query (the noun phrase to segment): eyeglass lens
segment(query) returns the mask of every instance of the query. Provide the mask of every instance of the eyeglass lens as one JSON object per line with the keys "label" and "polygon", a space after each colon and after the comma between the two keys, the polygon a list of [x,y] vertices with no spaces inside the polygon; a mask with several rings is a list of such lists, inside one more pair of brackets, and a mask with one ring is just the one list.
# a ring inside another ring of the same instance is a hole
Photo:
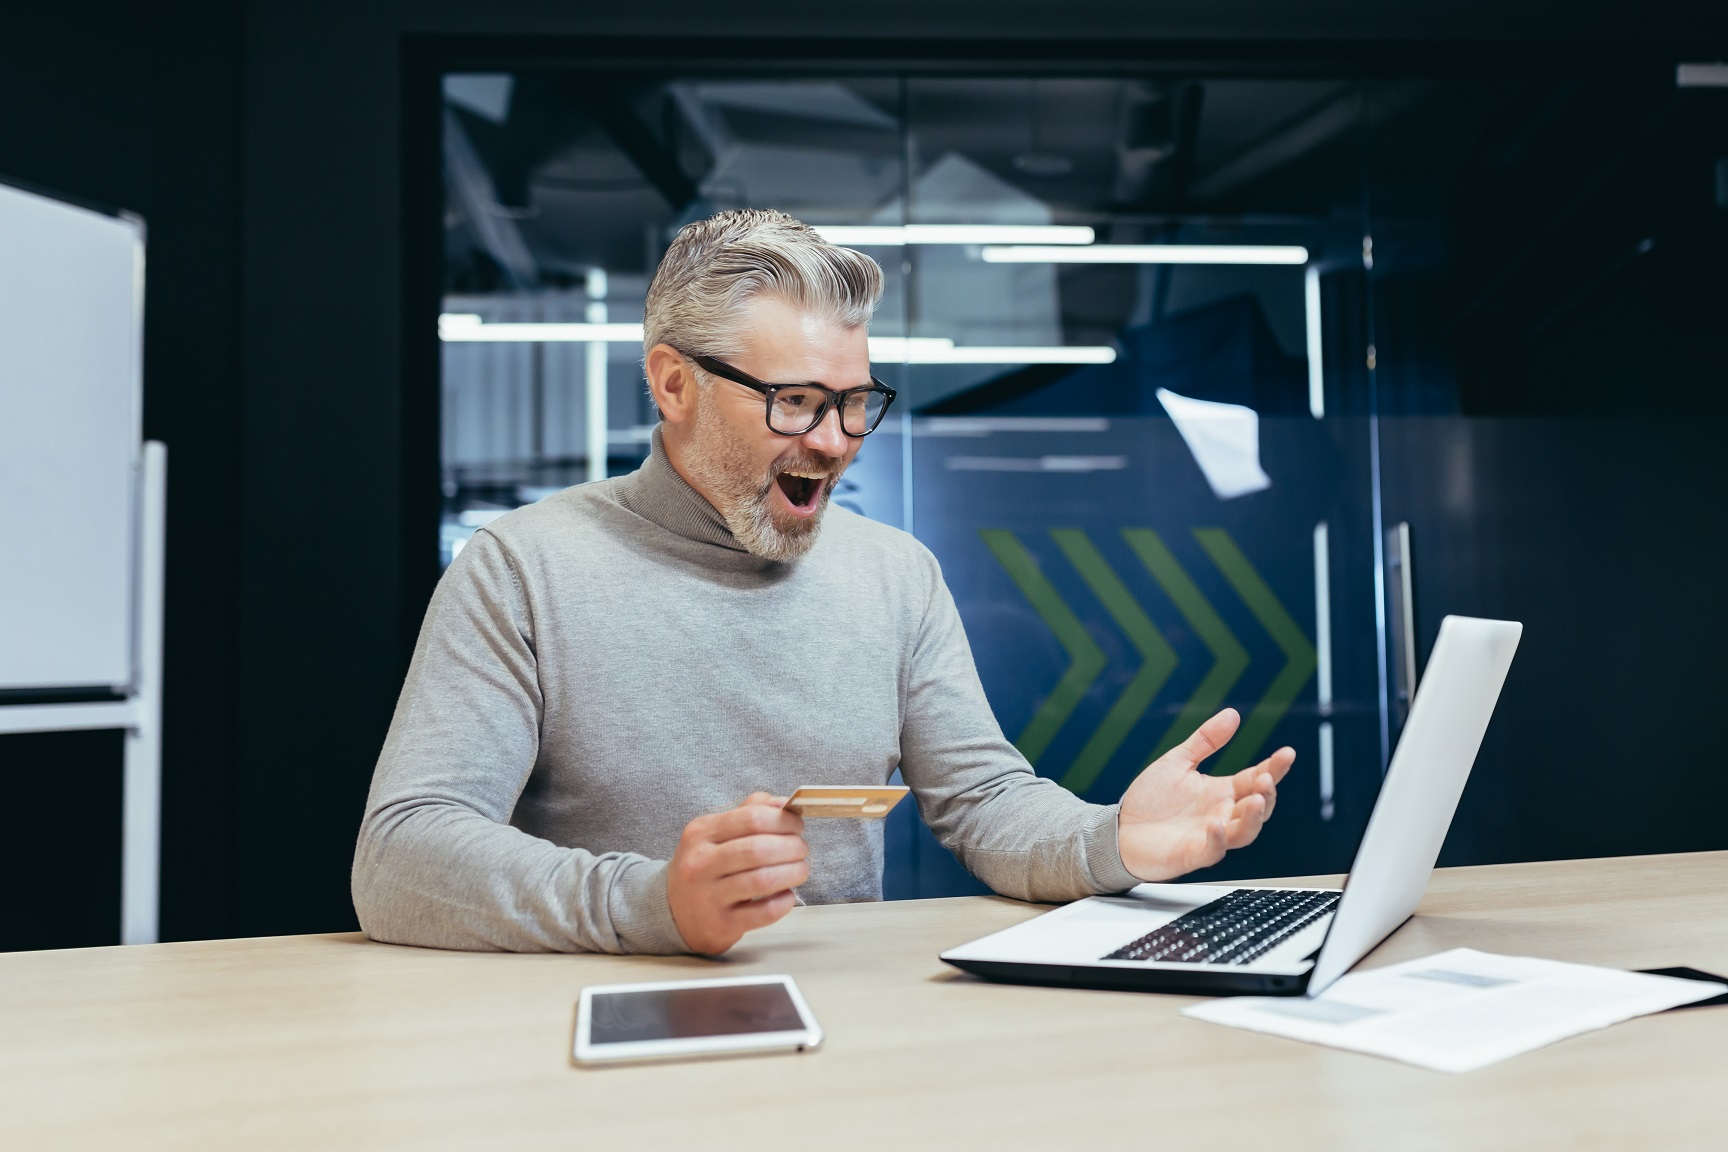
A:
{"label": "eyeglass lens", "polygon": [[[821,416],[829,394],[818,388],[791,386],[776,391],[769,405],[769,421],[771,429],[784,434],[801,434],[810,430]],[[840,404],[842,428],[850,435],[861,436],[870,432],[881,418],[887,402],[887,396],[878,390],[850,392]]]}

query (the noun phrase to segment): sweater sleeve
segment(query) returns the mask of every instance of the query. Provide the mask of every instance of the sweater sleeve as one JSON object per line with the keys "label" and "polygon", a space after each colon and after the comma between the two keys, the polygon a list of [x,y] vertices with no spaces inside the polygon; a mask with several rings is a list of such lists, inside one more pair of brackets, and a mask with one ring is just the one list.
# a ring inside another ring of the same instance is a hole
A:
{"label": "sweater sleeve", "polygon": [[905,689],[900,768],[931,831],[972,873],[1000,894],[1031,901],[1064,901],[1088,895],[1126,890],[1140,882],[1122,865],[1117,844],[1117,807],[1088,804],[1053,781],[1037,776],[1022,754],[1005,739],[986,699],[957,609],[933,558],[927,555],[931,586],[910,659]]}
{"label": "sweater sleeve", "polygon": [[482,529],[460,553],[434,594],[371,786],[351,874],[352,897],[364,931],[379,941],[466,950],[648,952],[687,952],[666,902],[666,863],[627,853],[596,854],[555,845],[510,826],[509,819],[538,758],[542,705],[530,610],[503,544]]}

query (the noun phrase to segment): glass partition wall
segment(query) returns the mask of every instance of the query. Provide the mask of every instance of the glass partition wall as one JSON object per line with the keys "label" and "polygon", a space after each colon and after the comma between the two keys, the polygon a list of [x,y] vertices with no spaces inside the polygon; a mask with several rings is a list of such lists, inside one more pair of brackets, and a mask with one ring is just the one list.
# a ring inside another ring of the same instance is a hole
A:
{"label": "glass partition wall", "polygon": [[[441,320],[445,560],[488,519],[564,486],[630,470],[644,455],[655,417],[640,376],[640,326],[647,281],[675,229],[715,210],[752,205],[784,209],[880,261],[888,287],[871,333],[876,372],[899,390],[900,403],[851,468],[835,502],[916,534],[943,562],[999,721],[1037,770],[1090,800],[1114,801],[1139,767],[1226,703],[1244,713],[1244,730],[1214,769],[1233,772],[1283,742],[1298,747],[1301,766],[1265,842],[1229,862],[1236,874],[1345,867],[1374,797],[1382,763],[1369,440],[1364,410],[1337,410],[1326,362],[1362,332],[1361,272],[1360,92],[1348,83],[1110,78],[675,79],[599,93],[573,76],[545,71],[445,77],[446,287]],[[974,888],[906,806],[889,829],[889,892],[932,896]],[[1328,135],[1299,156],[1280,155],[1277,132],[1295,106],[1328,108]]]}
{"label": "glass partition wall", "polygon": [[1720,586],[1728,519],[1718,461],[1728,426],[1728,68],[1630,61],[1563,72],[1434,79],[1409,92],[1373,91],[1374,123],[1365,145],[1374,248],[1370,309],[1385,529],[1402,538],[1415,611],[1389,637],[1394,657],[1393,731],[1402,713],[1395,689],[1403,673],[1416,674],[1446,612],[1520,619],[1527,629],[1441,863],[1469,863],[1724,848],[1723,787],[1711,718],[1720,706],[1728,617]]}
{"label": "glass partition wall", "polygon": [[[870,335],[875,370],[901,397],[847,474],[835,503],[917,535],[943,563],[998,720],[1038,771],[1092,801],[1113,802],[1139,767],[1224,704],[1243,712],[1243,731],[1211,769],[1230,773],[1286,742],[1300,755],[1267,834],[1212,874],[1232,877],[1340,871],[1349,865],[1441,614],[1459,611],[1541,620],[1567,582],[1588,548],[1545,552],[1555,519],[1504,514],[1508,497],[1554,508],[1576,530],[1573,480],[1673,469],[1664,445],[1703,462],[1721,412],[1722,358],[1705,315],[1723,315],[1720,190],[1689,209],[1687,231],[1649,242],[1691,268],[1708,304],[1680,297],[1683,349],[1660,361],[1673,412],[1628,431],[1612,418],[1652,408],[1578,341],[1554,338],[1624,292],[1650,247],[1527,287],[1523,278],[1551,252],[1504,253],[1554,210],[1576,212],[1546,166],[1569,155],[1583,187],[1592,177],[1562,127],[1602,107],[1579,81],[1380,81],[1163,75],[771,77],[681,75],[612,84],[575,70],[448,73],[443,79],[442,526],[446,563],[480,524],[562,487],[628,471],[644,457],[655,417],[641,377],[640,323],[648,278],[677,227],[725,207],[780,207],[880,261],[888,288]],[[1543,746],[1530,712],[1579,688],[1595,652],[1530,633],[1527,660],[1562,678],[1546,692],[1511,682],[1523,719],[1499,722],[1448,851],[1457,862],[1519,857],[1522,806],[1537,802],[1521,763]],[[942,895],[978,890],[905,805],[888,827],[889,895]],[[1720,107],[1691,99],[1663,132],[1692,132],[1689,165],[1721,142]],[[1547,415],[1582,403],[1596,423],[1562,428]],[[1528,327],[1509,360],[1506,323]],[[1511,188],[1526,198],[1506,213],[1494,199]]]}

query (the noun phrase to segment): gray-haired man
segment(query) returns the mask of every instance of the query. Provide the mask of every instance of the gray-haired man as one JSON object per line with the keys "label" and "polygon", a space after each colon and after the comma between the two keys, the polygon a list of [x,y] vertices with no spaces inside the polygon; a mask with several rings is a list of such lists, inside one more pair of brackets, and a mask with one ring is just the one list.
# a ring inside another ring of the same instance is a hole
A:
{"label": "gray-haired man", "polygon": [[802,783],[882,784],[898,767],[932,832],[993,890],[1025,900],[1065,900],[1183,874],[1255,839],[1295,754],[1288,747],[1230,779],[1195,770],[1234,733],[1239,718],[1227,709],[1139,775],[1117,806],[1091,806],[1034,773],[1003,736],[985,700],[959,618],[933,556],[909,536],[827,504],[834,485],[894,396],[870,377],[866,325],[883,288],[880,268],[781,213],[739,210],[686,226],[673,241],[648,292],[645,341],[647,380],[662,418],[650,457],[636,474],[569,490],[492,522],[460,553],[434,595],[373,784],[352,870],[353,897],[364,929],[376,939],[450,948],[720,953],[798,903],[880,899],[883,852],[880,822],[800,820],[781,798]]}

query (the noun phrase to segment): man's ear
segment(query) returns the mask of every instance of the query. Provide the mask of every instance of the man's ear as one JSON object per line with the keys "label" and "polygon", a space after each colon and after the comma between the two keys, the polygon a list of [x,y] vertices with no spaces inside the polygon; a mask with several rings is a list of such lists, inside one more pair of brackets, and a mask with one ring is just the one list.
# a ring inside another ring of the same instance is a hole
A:
{"label": "man's ear", "polygon": [[697,384],[689,364],[679,352],[668,344],[661,343],[650,349],[644,361],[645,371],[651,394],[663,420],[669,424],[678,425],[689,421],[694,416]]}

